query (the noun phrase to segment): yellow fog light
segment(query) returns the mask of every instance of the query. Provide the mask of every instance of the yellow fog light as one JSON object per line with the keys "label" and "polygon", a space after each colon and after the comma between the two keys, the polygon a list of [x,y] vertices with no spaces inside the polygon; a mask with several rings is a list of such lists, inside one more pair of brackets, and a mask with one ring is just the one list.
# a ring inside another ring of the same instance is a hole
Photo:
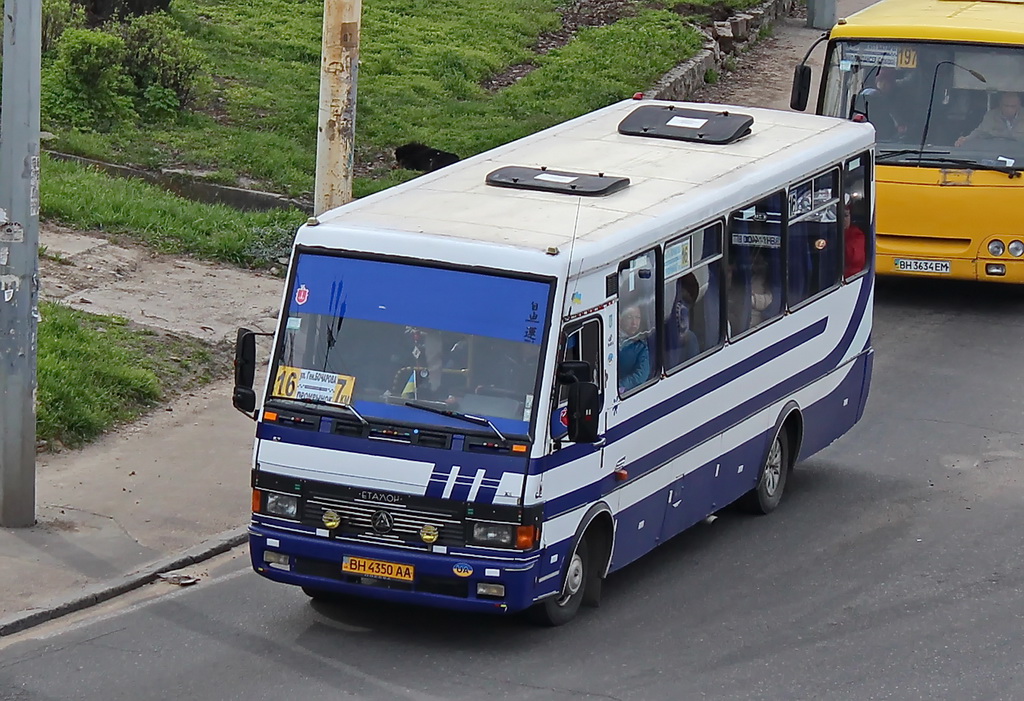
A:
{"label": "yellow fog light", "polygon": [[334,529],[341,525],[341,518],[339,514],[332,510],[326,510],[322,516],[322,523],[329,529]]}
{"label": "yellow fog light", "polygon": [[438,540],[439,534],[438,528],[430,524],[426,524],[421,528],[419,533],[422,540],[428,544],[433,544]]}

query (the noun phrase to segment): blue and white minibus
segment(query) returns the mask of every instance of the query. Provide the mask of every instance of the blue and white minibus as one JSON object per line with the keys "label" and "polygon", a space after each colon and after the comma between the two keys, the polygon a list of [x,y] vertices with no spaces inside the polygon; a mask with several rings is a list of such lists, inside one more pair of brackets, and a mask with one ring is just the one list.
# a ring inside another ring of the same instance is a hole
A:
{"label": "blue and white minibus", "polygon": [[834,442],[858,421],[865,405],[872,365],[873,131],[870,125],[799,113],[638,99],[615,104],[325,213],[299,228],[264,391],[254,391],[256,333],[238,330],[234,405],[256,419],[250,552],[255,572],[319,598],[343,594],[503,615],[528,610],[542,623],[556,626],[572,619],[582,604],[597,604],[604,577],[733,502],[764,514],[777,507],[794,464]]}

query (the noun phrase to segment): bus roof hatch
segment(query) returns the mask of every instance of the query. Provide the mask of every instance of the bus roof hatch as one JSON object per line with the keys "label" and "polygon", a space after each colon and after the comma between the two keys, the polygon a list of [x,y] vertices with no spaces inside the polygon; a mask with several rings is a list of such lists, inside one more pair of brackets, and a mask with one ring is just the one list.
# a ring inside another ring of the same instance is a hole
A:
{"label": "bus roof hatch", "polygon": [[600,196],[607,195],[622,189],[629,185],[629,178],[609,176],[599,173],[595,175],[564,171],[551,170],[545,167],[536,168],[517,166],[506,166],[493,171],[486,176],[486,183],[494,186],[588,196]]}
{"label": "bus roof hatch", "polygon": [[712,144],[729,144],[749,134],[754,120],[752,116],[724,111],[707,111],[672,106],[649,105],[637,108],[621,121],[618,127],[619,134],[660,138]]}

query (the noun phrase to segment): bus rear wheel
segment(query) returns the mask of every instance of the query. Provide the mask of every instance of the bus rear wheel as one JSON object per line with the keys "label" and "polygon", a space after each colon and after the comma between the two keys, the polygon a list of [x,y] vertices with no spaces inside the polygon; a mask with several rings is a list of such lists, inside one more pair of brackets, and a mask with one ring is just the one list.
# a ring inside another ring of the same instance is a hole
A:
{"label": "bus rear wheel", "polygon": [[533,606],[529,611],[532,620],[541,625],[555,627],[569,622],[575,617],[584,599],[590,573],[590,563],[586,537],[582,537],[568,562],[564,586],[560,594]]}
{"label": "bus rear wheel", "polygon": [[750,513],[765,515],[775,510],[781,501],[790,469],[790,452],[788,432],[783,427],[776,436],[769,450],[758,480],[757,486],[742,497],[741,506]]}

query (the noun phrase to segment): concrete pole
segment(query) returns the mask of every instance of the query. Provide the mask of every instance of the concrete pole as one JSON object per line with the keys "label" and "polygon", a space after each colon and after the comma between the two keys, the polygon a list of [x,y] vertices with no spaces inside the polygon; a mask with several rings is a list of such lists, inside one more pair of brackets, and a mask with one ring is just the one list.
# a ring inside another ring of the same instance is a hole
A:
{"label": "concrete pole", "polygon": [[324,9],[321,74],[314,202],[315,216],[352,200],[353,145],[354,141],[361,9],[361,0],[325,0]]}
{"label": "concrete pole", "polygon": [[837,0],[807,0],[807,27],[824,30],[829,30],[837,23]]}
{"label": "concrete pole", "polygon": [[35,524],[35,408],[38,296],[40,78],[41,44],[41,3],[37,0],[5,0],[4,15],[2,87],[0,123],[0,527],[29,527]]}

